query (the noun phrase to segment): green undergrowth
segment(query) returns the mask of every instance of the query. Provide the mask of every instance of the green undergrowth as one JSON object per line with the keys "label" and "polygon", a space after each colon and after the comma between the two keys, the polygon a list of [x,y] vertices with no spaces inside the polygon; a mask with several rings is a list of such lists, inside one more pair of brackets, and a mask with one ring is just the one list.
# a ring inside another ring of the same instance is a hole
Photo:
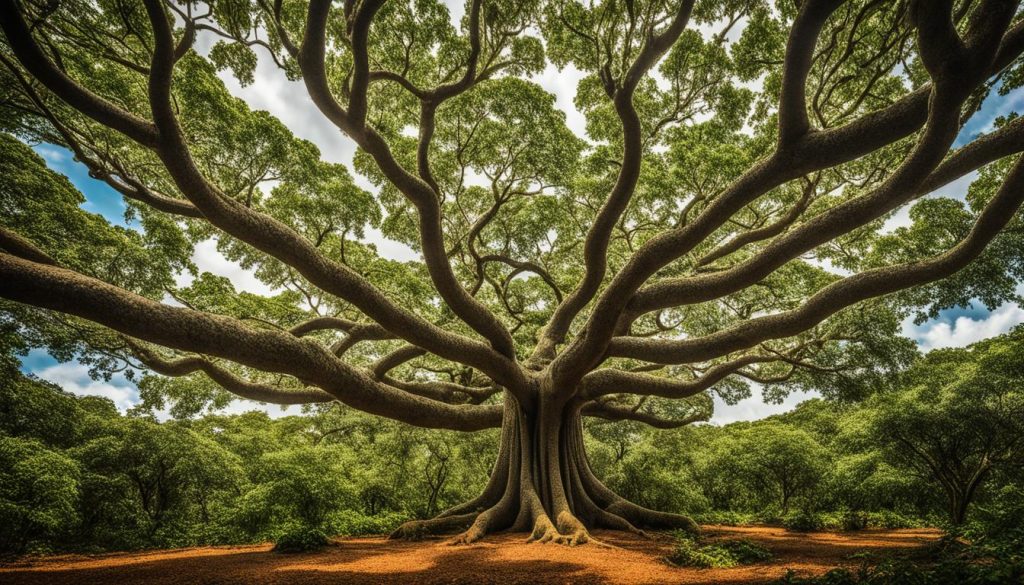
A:
{"label": "green undergrowth", "polygon": [[671,564],[681,567],[710,568],[729,568],[737,566],[753,564],[771,559],[772,555],[767,549],[747,539],[731,539],[719,540],[703,545],[692,534],[680,531],[675,533],[676,545],[673,551],[666,559]]}
{"label": "green undergrowth", "polygon": [[316,551],[322,549],[328,545],[329,541],[327,537],[321,530],[313,528],[298,528],[284,532],[276,541],[272,551],[282,553],[296,553]]}
{"label": "green undergrowth", "polygon": [[693,516],[700,525],[740,526],[763,525],[774,526],[783,526],[794,531],[810,532],[825,530],[852,531],[871,528],[890,529],[917,528],[935,524],[915,517],[888,510],[876,512],[847,511],[819,512],[797,511],[784,516],[770,513],[759,514],[733,511],[713,511]]}
{"label": "green undergrowth", "polygon": [[858,569],[838,568],[817,577],[801,577],[791,570],[775,585],[933,585],[946,584],[955,585],[1015,584],[1024,583],[1024,565],[1002,560],[985,560],[949,559],[935,564],[925,565],[911,559],[886,559],[876,563],[864,562]]}

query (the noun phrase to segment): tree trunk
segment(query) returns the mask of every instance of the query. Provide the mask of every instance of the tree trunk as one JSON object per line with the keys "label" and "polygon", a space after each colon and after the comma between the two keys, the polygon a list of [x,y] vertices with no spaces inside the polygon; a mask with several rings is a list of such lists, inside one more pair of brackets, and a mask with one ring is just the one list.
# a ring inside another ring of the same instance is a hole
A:
{"label": "tree trunk", "polygon": [[641,534],[643,528],[697,530],[696,523],[684,516],[653,511],[627,501],[610,490],[593,474],[585,453],[579,403],[539,394],[532,404],[522,404],[510,395],[506,397],[498,457],[487,485],[481,495],[432,519],[405,523],[392,534],[392,538],[416,538],[430,534],[466,530],[454,539],[456,543],[474,542],[487,534],[503,530],[530,532],[529,540],[574,545],[593,541],[588,530],[597,527],[628,531]]}
{"label": "tree trunk", "polygon": [[965,498],[953,497],[950,503],[950,520],[953,526],[960,526],[963,524],[966,517],[966,513],[969,503]]}

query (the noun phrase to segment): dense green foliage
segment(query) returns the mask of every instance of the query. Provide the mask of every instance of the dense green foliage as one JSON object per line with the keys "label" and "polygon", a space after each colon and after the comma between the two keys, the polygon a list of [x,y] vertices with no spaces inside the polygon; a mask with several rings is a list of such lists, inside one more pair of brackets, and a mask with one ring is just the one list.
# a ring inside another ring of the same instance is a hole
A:
{"label": "dense green foliage", "polygon": [[[408,518],[426,518],[477,493],[495,456],[492,433],[469,434],[423,430],[378,419],[335,405],[272,420],[262,413],[193,416],[159,422],[144,407],[122,415],[105,398],[75,397],[8,367],[0,391],[0,508],[3,550],[107,550],[275,540],[286,548],[303,549],[318,534],[384,534]],[[901,383],[860,404],[809,400],[790,413],[759,421],[668,430],[599,422],[589,423],[586,437],[594,466],[608,478],[608,485],[646,505],[692,514],[708,524],[780,523],[793,530],[892,528],[926,525],[947,526],[973,543],[975,553],[1010,559],[1019,557],[1024,535],[1024,491],[1019,447],[1024,441],[1015,426],[1023,379],[1011,368],[997,370],[998,361],[1024,352],[1024,329],[968,347],[931,352],[901,376]],[[1001,450],[985,457],[988,467],[961,526],[953,526],[944,483],[895,441],[894,420],[906,414],[909,399],[946,430],[941,436],[960,449],[947,452],[950,466],[976,457],[972,426],[955,426],[955,418],[973,410],[986,413],[985,436]],[[743,550],[686,541],[680,543],[677,564],[718,567],[742,561]],[[919,380],[941,367],[947,384],[930,387],[934,400],[923,398]],[[991,387],[975,379],[979,366],[1001,383]]]}
{"label": "dense green foliage", "polygon": [[121,415],[107,399],[73,396],[48,383],[8,371],[0,386],[0,549],[7,552],[66,550],[114,550],[273,540],[288,536],[299,540],[318,531],[329,534],[383,534],[410,517],[426,517],[467,498],[479,489],[494,458],[493,437],[427,431],[386,423],[339,407],[309,416],[293,416],[272,420],[260,413],[159,422],[140,413]]}

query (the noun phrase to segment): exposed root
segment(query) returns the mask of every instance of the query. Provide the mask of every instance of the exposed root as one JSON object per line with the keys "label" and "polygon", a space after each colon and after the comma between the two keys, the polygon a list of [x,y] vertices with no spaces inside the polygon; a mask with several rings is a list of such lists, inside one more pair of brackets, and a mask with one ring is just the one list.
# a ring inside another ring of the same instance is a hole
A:
{"label": "exposed root", "polygon": [[478,541],[488,534],[508,526],[511,521],[514,510],[512,505],[514,492],[509,490],[503,498],[495,505],[476,516],[469,528],[449,541],[450,545],[457,545],[470,544]]}
{"label": "exposed root", "polygon": [[438,517],[430,519],[409,521],[402,524],[389,535],[389,539],[420,540],[428,536],[453,532],[461,529],[473,522],[477,515],[472,513],[453,516]]}
{"label": "exposed root", "polygon": [[466,545],[474,543],[480,540],[486,535],[485,531],[480,529],[474,525],[465,531],[455,536],[447,542],[448,544],[453,546]]}
{"label": "exposed root", "polygon": [[608,548],[619,548],[594,538],[583,524],[569,512],[563,512],[558,516],[558,527],[552,522],[546,513],[540,514],[537,517],[527,542],[544,544],[551,543],[568,546],[577,546],[585,544],[591,544]]}
{"label": "exposed root", "polygon": [[507,397],[510,415],[504,420],[498,457],[486,487],[476,498],[451,508],[434,519],[407,522],[392,533],[391,538],[418,539],[437,534],[459,533],[448,542],[454,545],[470,544],[498,531],[529,531],[528,542],[551,543],[574,546],[588,543],[615,548],[594,538],[589,529],[600,527],[652,538],[645,530],[680,529],[696,533],[700,530],[693,521],[685,516],[654,511],[629,502],[608,488],[594,475],[586,458],[579,413],[570,409],[559,417],[559,412],[541,410],[541,416],[528,417]]}
{"label": "exposed root", "polygon": [[478,541],[489,533],[490,517],[489,510],[480,514],[468,529],[452,538],[448,543],[451,545],[461,545],[470,544]]}
{"label": "exposed root", "polygon": [[643,530],[638,528],[625,518],[606,510],[599,510],[597,514],[597,522],[602,526],[609,529],[627,531],[638,536],[648,539],[653,539],[652,535]]}
{"label": "exposed root", "polygon": [[535,542],[543,544],[552,543],[573,546],[584,544],[591,541],[589,533],[580,523],[578,528],[569,531],[565,534],[559,531],[551,521],[547,514],[540,514],[536,520],[530,536],[526,542]]}
{"label": "exposed root", "polygon": [[607,512],[625,518],[634,525],[657,530],[683,530],[695,535],[700,534],[700,528],[692,519],[687,516],[651,510],[620,498],[605,509]]}

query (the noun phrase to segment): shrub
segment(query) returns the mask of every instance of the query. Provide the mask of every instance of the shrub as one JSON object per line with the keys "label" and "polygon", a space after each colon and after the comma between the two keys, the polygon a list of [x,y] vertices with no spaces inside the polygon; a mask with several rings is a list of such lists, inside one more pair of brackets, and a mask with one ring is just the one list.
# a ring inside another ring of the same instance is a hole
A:
{"label": "shrub", "polygon": [[724,549],[714,546],[700,546],[692,540],[683,539],[678,541],[674,550],[666,559],[673,564],[682,567],[711,568],[727,568],[736,566],[736,560]]}
{"label": "shrub", "polygon": [[405,514],[391,512],[368,516],[354,510],[341,510],[329,515],[326,525],[333,534],[348,536],[388,534],[401,524],[409,519]]}
{"label": "shrub", "polygon": [[766,561],[772,558],[772,553],[762,546],[747,539],[730,539],[719,542],[714,545],[728,552],[736,560],[737,564],[742,565],[754,564],[759,562]]}
{"label": "shrub", "polygon": [[772,558],[771,553],[766,549],[746,539],[729,539],[702,546],[690,535],[676,533],[676,547],[667,559],[671,564],[682,567],[711,568],[727,568],[760,562]]}
{"label": "shrub", "polygon": [[920,527],[921,523],[917,520],[903,515],[897,512],[888,510],[868,514],[868,526],[890,529],[913,528]]}
{"label": "shrub", "polygon": [[695,520],[700,524],[731,526],[737,526],[753,524],[756,520],[753,515],[732,511],[713,511],[695,516]]}
{"label": "shrub", "polygon": [[283,533],[277,540],[273,549],[274,552],[287,553],[295,553],[315,551],[324,548],[328,543],[328,538],[321,530],[312,528],[298,528]]}
{"label": "shrub", "polygon": [[840,515],[838,524],[840,529],[844,531],[857,531],[867,528],[869,521],[869,514],[859,511],[847,510]]}
{"label": "shrub", "polygon": [[798,532],[814,532],[824,530],[824,519],[818,514],[807,511],[802,511],[786,518],[783,523],[784,527],[788,530]]}
{"label": "shrub", "polygon": [[998,491],[987,505],[977,507],[973,518],[962,531],[963,535],[973,544],[988,554],[1000,558],[1014,558],[1024,563],[1024,489],[1010,484]]}

